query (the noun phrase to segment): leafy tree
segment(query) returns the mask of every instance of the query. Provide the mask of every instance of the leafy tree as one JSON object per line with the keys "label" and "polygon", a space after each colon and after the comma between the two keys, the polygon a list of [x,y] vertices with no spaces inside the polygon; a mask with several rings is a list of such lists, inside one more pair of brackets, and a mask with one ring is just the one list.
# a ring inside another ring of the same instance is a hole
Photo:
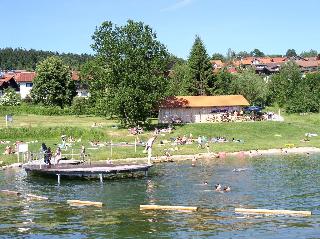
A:
{"label": "leafy tree", "polygon": [[245,51],[240,51],[240,52],[236,54],[237,58],[245,58],[250,56],[250,53],[249,53]]}
{"label": "leafy tree", "polygon": [[220,53],[213,53],[211,57],[211,60],[218,60],[225,61],[225,57]]}
{"label": "leafy tree", "polygon": [[295,50],[296,49],[288,49],[286,53],[286,56],[289,57],[293,57],[297,56],[297,54]]}
{"label": "leafy tree", "polygon": [[80,76],[81,84],[86,85],[88,86],[90,94],[90,99],[89,99],[92,104],[95,104],[95,102],[106,96],[108,85],[106,84],[108,75],[110,71],[105,65],[105,64],[102,60],[97,57],[92,60],[87,61],[86,63],[82,65],[80,72]]}
{"label": "leafy tree", "polygon": [[320,74],[319,72],[317,73],[307,74],[304,80],[305,80],[308,87],[308,89],[307,96],[310,101],[309,103],[310,109],[308,109],[312,112],[319,112],[320,114]]}
{"label": "leafy tree", "polygon": [[92,38],[94,41],[92,48],[96,51],[98,64],[102,73],[103,77],[99,83],[102,88],[101,94],[103,98],[98,99],[97,104],[104,104],[104,108],[108,108],[110,115],[116,115],[123,125],[136,124],[141,121],[145,122],[151,111],[155,109],[159,101],[165,97],[165,93],[167,86],[167,81],[165,78],[165,73],[167,69],[169,55],[164,45],[158,41],[156,35],[150,27],[140,22],[135,22],[129,19],[126,25],[122,26],[118,26],[109,21],[103,22],[101,26],[97,28]]}
{"label": "leafy tree", "polygon": [[190,53],[188,60],[188,64],[190,75],[189,75],[191,78],[193,82],[193,88],[190,93],[193,95],[206,95],[208,92],[208,84],[212,77],[212,67],[205,47],[202,41],[199,36],[196,36],[195,40]]}
{"label": "leafy tree", "polygon": [[14,89],[9,87],[10,88],[8,88],[4,90],[4,94],[0,98],[0,105],[7,106],[12,106],[19,105],[21,103],[21,99],[20,95],[16,93]]}
{"label": "leafy tree", "polygon": [[264,57],[265,55],[263,52],[256,48],[255,50],[254,48],[254,50],[250,52],[250,55],[254,57]]}
{"label": "leafy tree", "polygon": [[211,94],[216,95],[227,95],[235,93],[233,91],[233,90],[232,86],[235,76],[228,72],[226,68],[224,68],[215,75],[213,81],[213,85],[211,90]]}
{"label": "leafy tree", "polygon": [[304,51],[299,55],[302,57],[316,57],[318,54],[319,53],[315,50],[312,49],[308,51]]}
{"label": "leafy tree", "polygon": [[299,67],[296,63],[290,61],[285,64],[284,64],[280,70],[279,74],[276,74],[272,76],[270,81],[269,84],[269,92],[271,100],[271,102],[278,104],[281,107],[286,107],[288,104],[288,102],[293,95],[293,93],[296,89],[296,84],[298,84],[299,83],[301,79],[301,75]]}
{"label": "leafy tree", "polygon": [[172,96],[183,95],[189,95],[189,94],[192,90],[193,84],[191,79],[189,75],[189,68],[187,63],[176,63],[173,68],[171,75],[169,79],[168,92],[167,90],[168,95]]}
{"label": "leafy tree", "polygon": [[33,82],[33,87],[31,91],[31,97],[35,103],[41,103],[48,106],[59,106],[62,108],[66,105],[70,105],[74,96],[76,95],[76,91],[74,82],[71,78],[71,72],[67,66],[63,62],[60,58],[56,57],[49,57],[43,61],[38,64],[36,68],[36,76]]}
{"label": "leafy tree", "polygon": [[233,82],[232,87],[235,94],[240,94],[244,96],[250,103],[250,104],[257,105],[264,105],[266,101],[268,88],[267,89],[267,85],[261,76],[256,74],[253,69],[246,69],[239,73],[235,76],[236,78]]}
{"label": "leafy tree", "polygon": [[168,62],[168,70],[172,70],[176,64],[180,64],[180,65],[185,63],[187,62],[183,59],[176,56],[172,54],[170,54]]}

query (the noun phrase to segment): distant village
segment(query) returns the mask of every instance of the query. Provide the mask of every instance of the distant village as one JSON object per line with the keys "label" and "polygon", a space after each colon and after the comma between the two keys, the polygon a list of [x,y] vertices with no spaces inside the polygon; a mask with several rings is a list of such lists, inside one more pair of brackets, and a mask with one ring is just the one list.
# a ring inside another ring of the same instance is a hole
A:
{"label": "distant village", "polygon": [[[289,61],[295,62],[299,67],[302,73],[307,73],[318,72],[320,65],[320,57],[305,57],[296,56],[292,57],[247,57],[226,62],[219,60],[210,60],[212,67],[213,74],[217,73],[221,70],[225,68],[228,72],[232,74],[237,73],[239,69],[244,68],[250,67],[254,69],[256,73],[263,76],[267,79],[271,75],[279,72],[282,65]],[[0,72],[0,96],[2,96],[4,89],[10,87],[16,90],[16,92],[20,94],[21,99],[25,99],[30,96],[30,92],[32,88],[34,79],[36,75],[36,73],[32,71],[18,70],[11,71],[6,71]],[[88,91],[88,87],[80,83],[78,71],[72,71],[72,80],[76,81],[77,89],[77,97],[87,97],[91,94]]]}

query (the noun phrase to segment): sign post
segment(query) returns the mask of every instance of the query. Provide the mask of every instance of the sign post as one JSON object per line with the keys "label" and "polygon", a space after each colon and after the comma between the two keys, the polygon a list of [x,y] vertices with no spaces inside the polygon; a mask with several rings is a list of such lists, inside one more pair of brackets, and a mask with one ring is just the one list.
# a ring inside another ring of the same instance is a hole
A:
{"label": "sign post", "polygon": [[6,125],[6,129],[8,126],[8,122],[12,122],[11,123],[13,122],[13,118],[12,115],[6,115],[5,117]]}

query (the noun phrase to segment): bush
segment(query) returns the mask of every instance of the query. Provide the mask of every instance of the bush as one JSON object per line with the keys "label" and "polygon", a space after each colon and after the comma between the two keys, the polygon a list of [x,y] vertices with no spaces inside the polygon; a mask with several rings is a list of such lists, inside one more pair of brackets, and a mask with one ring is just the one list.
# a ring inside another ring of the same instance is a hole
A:
{"label": "bush", "polygon": [[4,94],[1,98],[0,96],[0,105],[5,106],[15,106],[20,104],[21,103],[21,99],[19,94],[17,94],[13,88],[7,88],[6,90],[5,88]]}

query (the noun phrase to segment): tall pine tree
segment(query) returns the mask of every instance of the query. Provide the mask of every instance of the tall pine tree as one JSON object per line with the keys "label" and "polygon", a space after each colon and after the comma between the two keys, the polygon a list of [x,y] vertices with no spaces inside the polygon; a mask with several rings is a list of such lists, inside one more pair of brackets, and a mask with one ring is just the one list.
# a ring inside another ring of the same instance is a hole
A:
{"label": "tall pine tree", "polygon": [[207,53],[206,49],[202,41],[199,36],[196,36],[195,40],[190,53],[188,60],[188,64],[190,73],[189,75],[193,83],[193,86],[190,93],[192,95],[206,95],[209,93],[209,89],[208,85],[211,80],[212,76],[212,67],[210,62],[209,61],[209,57]]}

